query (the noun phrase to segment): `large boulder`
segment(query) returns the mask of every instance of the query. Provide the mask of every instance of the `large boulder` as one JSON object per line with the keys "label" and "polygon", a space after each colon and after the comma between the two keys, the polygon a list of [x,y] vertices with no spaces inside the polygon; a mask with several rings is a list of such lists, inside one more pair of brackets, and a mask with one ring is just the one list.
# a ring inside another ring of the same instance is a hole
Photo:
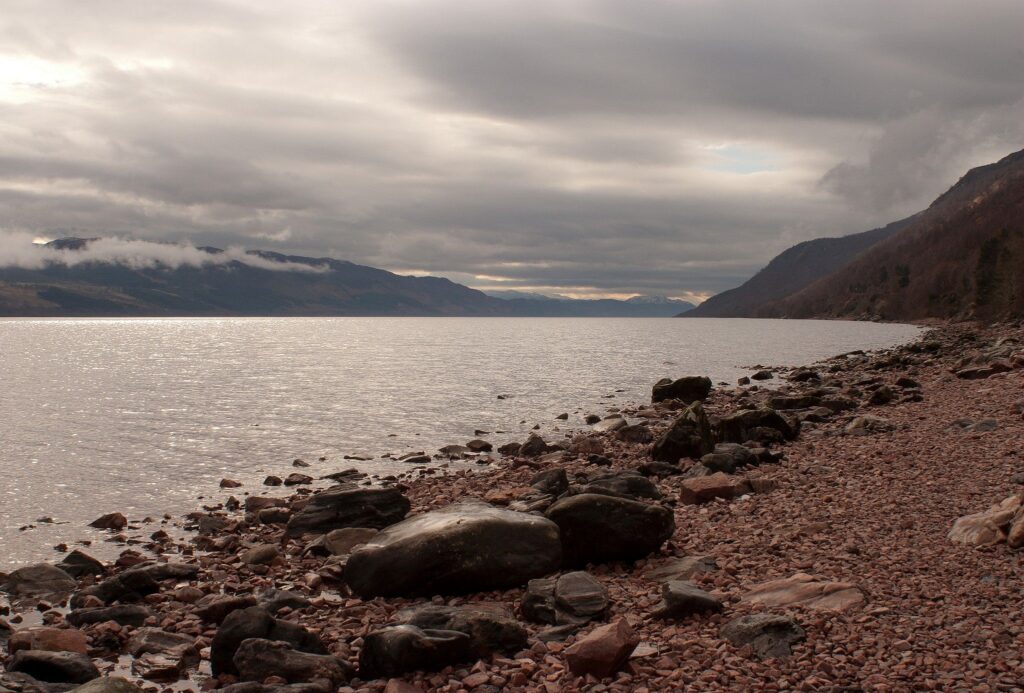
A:
{"label": "large boulder", "polygon": [[724,416],[719,420],[717,428],[721,441],[731,443],[744,443],[748,441],[777,442],[794,439],[799,435],[800,425],[798,420],[784,416],[774,409],[763,407],[762,408],[741,410]]}
{"label": "large boulder", "polygon": [[407,624],[386,627],[366,635],[359,657],[359,674],[364,679],[398,676],[415,670],[436,671],[452,665],[470,661],[474,658],[469,636],[462,632],[441,630],[426,630]]}
{"label": "large boulder", "polygon": [[243,641],[252,638],[283,642],[301,651],[313,654],[327,654],[326,650],[319,637],[295,623],[276,619],[263,607],[257,606],[234,611],[228,614],[220,626],[211,643],[210,660],[213,675],[238,673],[234,660],[235,653]]}
{"label": "large boulder", "polygon": [[562,558],[558,527],[546,518],[474,502],[465,502],[413,517],[388,528],[350,555],[344,573],[345,581],[355,593],[363,597],[448,594],[501,589],[523,584],[530,579],[552,572],[559,566]]}
{"label": "large boulder", "polygon": [[313,495],[302,509],[290,518],[285,535],[291,537],[307,534],[325,534],[333,530],[348,527],[376,528],[381,529],[401,521],[409,511],[410,502],[397,488],[358,488],[339,486]]}
{"label": "large boulder", "polygon": [[527,648],[528,632],[506,611],[497,605],[473,604],[456,607],[432,604],[406,610],[397,614],[400,622],[428,631],[457,631],[469,636],[471,649],[479,658],[486,658],[496,653],[510,655]]}
{"label": "large boulder", "polygon": [[619,560],[635,560],[655,552],[675,531],[673,512],[661,506],[608,495],[586,493],[561,499],[548,508],[545,515],[557,525],[561,535],[562,552],[564,565],[575,566]]}
{"label": "large boulder", "polygon": [[709,377],[697,376],[689,376],[674,380],[665,378],[658,381],[652,388],[652,402],[658,402],[668,400],[678,400],[688,404],[697,401],[704,401],[708,396],[712,387],[712,382]]}
{"label": "large boulder", "polygon": [[77,549],[72,551],[57,564],[57,567],[73,577],[78,578],[88,575],[102,575],[105,571],[104,565],[98,560]]}
{"label": "large boulder", "polygon": [[660,500],[662,496],[655,483],[637,472],[629,471],[624,471],[611,474],[602,475],[592,479],[584,486],[584,492],[610,495],[636,499],[645,499]]}
{"label": "large boulder", "polygon": [[297,683],[313,681],[319,679],[328,679],[335,688],[348,681],[354,672],[350,665],[337,657],[326,654],[314,654],[295,650],[288,643],[257,638],[243,640],[232,658],[241,680],[256,681],[261,682],[272,676],[279,677],[290,683]]}
{"label": "large boulder", "polygon": [[682,457],[697,459],[712,451],[714,444],[710,423],[702,405],[698,402],[694,402],[676,418],[670,426],[654,444],[651,453],[653,459],[676,465]]}
{"label": "large boulder", "polygon": [[29,598],[38,597],[52,597],[58,595],[65,595],[77,588],[77,583],[69,574],[57,567],[46,563],[40,563],[15,569],[7,576],[2,585],[2,589],[13,596]]}
{"label": "large boulder", "polygon": [[78,653],[31,650],[23,650],[14,654],[6,666],[8,671],[26,674],[40,681],[51,683],[65,683],[82,684],[99,677],[100,673],[89,657]]}
{"label": "large boulder", "polygon": [[8,652],[12,654],[20,650],[34,650],[64,652],[73,652],[84,655],[88,653],[89,637],[82,631],[75,628],[59,628],[44,626],[37,626],[14,631],[7,644]]}

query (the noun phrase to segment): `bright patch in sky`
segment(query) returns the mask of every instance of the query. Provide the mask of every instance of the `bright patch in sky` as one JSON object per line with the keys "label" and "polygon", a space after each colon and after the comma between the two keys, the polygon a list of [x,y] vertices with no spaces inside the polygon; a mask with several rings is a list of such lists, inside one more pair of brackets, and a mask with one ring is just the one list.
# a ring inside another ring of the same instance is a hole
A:
{"label": "bright patch in sky", "polygon": [[754,173],[778,171],[780,167],[776,157],[766,152],[749,147],[734,145],[725,145],[711,150],[711,162],[705,167],[711,170],[745,175]]}
{"label": "bright patch in sky", "polygon": [[76,66],[29,57],[10,55],[0,55],[0,100],[4,101],[22,103],[30,101],[37,97],[40,89],[69,87],[79,83],[84,79],[84,72]]}

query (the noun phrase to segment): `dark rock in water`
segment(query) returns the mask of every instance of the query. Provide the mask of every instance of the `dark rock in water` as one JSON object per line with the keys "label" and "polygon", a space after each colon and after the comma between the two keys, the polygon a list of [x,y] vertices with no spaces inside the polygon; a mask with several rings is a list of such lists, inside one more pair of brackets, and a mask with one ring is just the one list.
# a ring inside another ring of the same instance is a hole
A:
{"label": "dark rock in water", "polygon": [[760,613],[736,618],[721,628],[720,635],[738,647],[750,645],[757,656],[761,658],[776,658],[787,657],[792,654],[791,646],[806,639],[804,631],[791,617],[776,614]]}
{"label": "dark rock in water", "polygon": [[78,578],[88,575],[103,575],[105,572],[105,566],[98,560],[77,549],[72,551],[57,564],[57,567],[73,577]]}
{"label": "dark rock in water", "polygon": [[417,455],[412,455],[407,457],[403,457],[401,461],[411,464],[427,464],[432,462],[432,458],[428,455],[424,454],[419,454]]}
{"label": "dark rock in water", "polygon": [[245,500],[244,505],[246,512],[258,512],[264,509],[274,507],[285,507],[287,503],[286,499],[258,496],[248,496]]}
{"label": "dark rock in water", "polygon": [[448,666],[472,661],[473,655],[469,636],[459,631],[424,630],[411,625],[389,626],[370,633],[365,638],[359,657],[359,675],[365,679],[399,676],[408,672],[420,670],[429,671],[438,671]]}
{"label": "dark rock in water", "polygon": [[586,424],[591,425],[598,423],[601,419],[600,415],[592,414],[588,414],[584,420]]}
{"label": "dark rock in water", "polygon": [[772,372],[769,370],[760,370],[749,377],[753,380],[761,381],[771,379],[774,377]]}
{"label": "dark rock in water", "polygon": [[608,596],[603,586],[589,573],[578,571],[563,575],[558,578],[546,578],[531,580],[521,602],[521,610],[524,617],[533,622],[555,625],[581,624],[603,616],[608,606]]}
{"label": "dark rock in water", "polygon": [[106,529],[118,531],[125,528],[128,522],[124,515],[118,512],[114,512],[101,516],[89,524],[90,527],[101,529]]}
{"label": "dark rock in water", "polygon": [[680,558],[675,558],[646,570],[642,576],[646,579],[656,581],[689,580],[699,573],[717,571],[718,567],[714,558],[710,556],[688,556]]}
{"label": "dark rock in water", "polygon": [[307,682],[319,679],[327,679],[336,687],[348,681],[354,672],[348,663],[336,657],[326,654],[314,654],[295,650],[288,643],[258,638],[251,638],[242,641],[234,655],[233,662],[240,679],[261,682],[271,676],[279,677],[290,683]]}
{"label": "dark rock in water", "polygon": [[564,565],[574,566],[620,560],[635,560],[656,551],[672,534],[675,528],[672,511],[660,506],[613,496],[586,493],[561,499],[555,503],[544,514],[557,524],[560,531]]}
{"label": "dark rock in water", "polygon": [[469,636],[471,648],[477,657],[486,658],[496,653],[510,655],[527,648],[528,632],[510,614],[500,607],[476,604],[457,607],[438,605],[428,605],[407,610],[398,614],[399,621],[427,631],[434,630],[462,632]]}
{"label": "dark rock in water", "polygon": [[558,420],[568,420],[569,416],[568,413],[562,413],[554,417]]}
{"label": "dark rock in water", "polygon": [[448,594],[501,589],[523,584],[529,579],[552,572],[562,562],[558,526],[544,518],[475,502],[465,502],[415,516],[386,529],[370,542],[358,548],[350,555],[345,570],[345,581],[355,593],[363,597]]}
{"label": "dark rock in water", "polygon": [[383,528],[402,520],[410,509],[410,502],[397,488],[351,488],[340,486],[314,494],[303,508],[292,516],[286,530],[286,536],[292,537],[304,534],[324,534],[332,530],[347,527],[358,527]]}
{"label": "dark rock in water", "polygon": [[469,447],[461,445],[451,444],[438,449],[440,454],[449,457],[459,458],[464,456],[471,451]]}
{"label": "dark rock in water", "polygon": [[226,617],[211,642],[210,659],[213,675],[228,674],[238,674],[233,659],[236,652],[243,641],[254,638],[283,642],[301,651],[313,654],[326,654],[326,650],[319,637],[295,623],[274,619],[265,608],[258,606],[233,611]]}
{"label": "dark rock in water", "polygon": [[699,458],[712,450],[714,444],[709,420],[700,402],[695,402],[680,414],[665,433],[655,442],[651,454],[654,460],[675,464],[682,458]]}
{"label": "dark rock in water", "polygon": [[146,620],[154,615],[147,607],[140,605],[128,604],[102,607],[75,609],[67,614],[66,620],[73,625],[80,626],[108,621],[113,621],[123,626],[141,627],[145,624]]}
{"label": "dark rock in water", "polygon": [[283,481],[280,477],[273,475],[269,475],[263,480],[263,485],[270,486],[278,486],[282,485]]}
{"label": "dark rock in water", "polygon": [[658,381],[652,388],[652,402],[658,402],[672,399],[681,401],[688,404],[697,401],[704,401],[709,395],[712,385],[710,378],[699,376],[689,376],[675,380],[667,378]]}
{"label": "dark rock in water", "polygon": [[125,678],[113,676],[101,676],[73,689],[73,693],[141,693],[141,689]]}
{"label": "dark rock in water", "polygon": [[212,594],[202,597],[197,603],[196,613],[204,621],[219,624],[232,612],[257,605],[257,600],[251,595],[228,596],[220,594]]}
{"label": "dark rock in water", "polygon": [[637,469],[638,473],[647,476],[661,478],[682,474],[683,472],[682,468],[676,465],[658,461],[652,461],[640,465]]}
{"label": "dark rock in water", "polygon": [[626,419],[621,414],[616,414],[606,417],[597,422],[593,427],[593,431],[598,432],[614,432],[619,430],[628,426]]}
{"label": "dark rock in water", "polygon": [[537,457],[553,450],[544,440],[543,438],[536,434],[530,434],[526,442],[522,444],[518,451],[518,455],[526,457]]}
{"label": "dark rock in water", "polygon": [[285,486],[306,485],[313,483],[313,478],[308,475],[296,472],[295,472],[288,475],[283,482]]}
{"label": "dark rock in water", "polygon": [[556,467],[538,473],[531,478],[530,485],[542,492],[556,497],[568,490],[569,484],[568,478],[565,469],[560,467]]}
{"label": "dark rock in water", "polygon": [[[720,419],[717,427],[720,439],[724,442],[742,444],[752,440],[759,441],[774,437],[784,440],[794,440],[799,434],[799,421],[788,419],[778,412],[769,408],[743,410],[726,415]],[[773,430],[775,435],[770,435]]]}
{"label": "dark rock in water", "polygon": [[258,593],[259,604],[270,613],[273,614],[284,608],[297,609],[302,609],[310,606],[310,600],[303,595],[297,592],[282,590],[274,588],[269,588]]}
{"label": "dark rock in water", "polygon": [[292,513],[289,508],[277,507],[271,507],[260,510],[257,514],[257,518],[260,524],[285,524],[291,519]]}
{"label": "dark rock in water", "polygon": [[68,683],[81,684],[100,677],[100,672],[89,657],[78,653],[34,650],[22,650],[15,653],[6,666],[8,671],[26,674],[40,681],[51,683]]}
{"label": "dark rock in water", "polygon": [[800,368],[793,371],[789,374],[788,379],[794,382],[805,382],[813,380],[821,380],[820,374],[812,370],[804,368]]}
{"label": "dark rock in water", "polygon": [[737,379],[737,385],[742,386],[750,385],[751,381],[750,377],[744,376]]}
{"label": "dark rock in water", "polygon": [[736,443],[721,443],[716,445],[714,451],[701,457],[701,464],[711,472],[723,472],[731,475],[739,468],[756,464],[758,460],[749,448]]}
{"label": "dark rock in water", "polygon": [[588,482],[583,489],[583,493],[596,493],[636,499],[642,498],[657,500],[663,498],[656,485],[647,478],[635,472],[624,471],[613,474],[598,477]]}
{"label": "dark rock in water", "polygon": [[514,456],[518,455],[521,448],[521,444],[516,442],[511,442],[500,446],[497,450],[498,453],[505,456]]}
{"label": "dark rock in water", "polygon": [[653,434],[647,426],[643,424],[634,424],[622,427],[616,432],[616,436],[622,441],[637,444],[643,444],[651,442],[654,438]]}
{"label": "dark rock in water", "polygon": [[488,452],[492,452],[493,446],[490,442],[480,439],[475,439],[466,443],[466,446],[470,451],[479,453]]}
{"label": "dark rock in water", "polygon": [[664,584],[662,590],[663,601],[655,610],[654,617],[664,619],[674,619],[683,618],[696,614],[721,611],[723,607],[722,602],[713,596],[689,582],[673,580]]}
{"label": "dark rock in water", "polygon": [[49,597],[59,595],[65,595],[76,588],[77,584],[73,577],[58,567],[45,563],[40,563],[15,569],[7,576],[2,585],[2,590],[16,597]]}

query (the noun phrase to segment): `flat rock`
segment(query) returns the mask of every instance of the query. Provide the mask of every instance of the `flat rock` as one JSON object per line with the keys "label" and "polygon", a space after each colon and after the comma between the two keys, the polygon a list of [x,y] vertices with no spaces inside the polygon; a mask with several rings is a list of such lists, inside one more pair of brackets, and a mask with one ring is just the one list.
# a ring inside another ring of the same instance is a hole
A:
{"label": "flat rock", "polygon": [[343,578],[353,591],[361,597],[447,594],[500,589],[525,584],[528,580],[554,571],[560,565],[562,553],[558,526],[546,518],[474,502],[464,502],[412,517],[386,529],[369,542],[353,551],[347,562]]}
{"label": "flat rock", "polygon": [[689,580],[700,573],[712,572],[718,569],[715,559],[711,556],[687,556],[679,558],[670,559],[647,568],[642,575],[646,579],[661,582],[673,580]]}
{"label": "flat rock", "polygon": [[22,650],[15,653],[7,664],[7,671],[27,674],[40,681],[51,683],[70,683],[83,684],[100,676],[100,672],[89,657],[75,652],[30,650]]}
{"label": "flat rock", "polygon": [[40,563],[15,569],[5,579],[2,586],[4,591],[16,597],[50,597],[58,595],[65,595],[76,589],[77,584],[73,577],[59,568],[46,563]]}
{"label": "flat rock", "polygon": [[597,493],[635,499],[644,499],[659,500],[663,497],[656,484],[646,477],[637,472],[629,471],[624,471],[596,477],[590,480],[583,488],[583,493]]}
{"label": "flat rock", "polygon": [[527,647],[528,632],[504,609],[498,605],[474,604],[462,606],[427,605],[404,610],[398,614],[398,621],[428,631],[456,631],[469,635],[471,648],[478,658],[487,658],[494,654],[511,655]]}
{"label": "flat rock", "polygon": [[59,628],[44,626],[38,626],[15,631],[11,636],[8,642],[8,652],[12,654],[20,650],[35,650],[72,652],[84,655],[88,653],[88,636],[83,632],[75,628]]}
{"label": "flat rock", "polygon": [[1015,495],[1007,498],[985,511],[961,517],[955,521],[948,535],[949,540],[958,543],[981,547],[1006,542],[1009,528],[1022,504],[1021,498]]}
{"label": "flat rock", "polygon": [[685,479],[680,486],[680,501],[686,504],[703,504],[718,498],[729,499],[735,498],[749,492],[750,488],[746,481],[742,478],[718,472],[710,475]]}
{"label": "flat rock", "polygon": [[449,666],[471,661],[473,657],[470,637],[461,631],[425,630],[406,624],[386,627],[366,635],[359,657],[359,675],[365,679],[398,676],[417,670],[437,671]]}
{"label": "flat rock", "polygon": [[67,614],[66,620],[73,625],[80,626],[108,621],[113,621],[123,626],[142,627],[153,614],[146,606],[133,604],[75,609]]}
{"label": "flat rock", "polygon": [[524,618],[534,622],[555,625],[580,625],[604,615],[608,605],[608,593],[598,580],[588,573],[580,571],[565,574],[557,578],[542,578],[529,581],[520,606]]}
{"label": "flat rock", "polygon": [[608,495],[587,493],[560,499],[546,511],[545,516],[556,523],[560,532],[564,565],[575,566],[619,560],[634,560],[644,557],[657,550],[671,537],[675,529],[673,512],[661,506]]}
{"label": "flat rock", "polygon": [[654,616],[663,619],[678,619],[697,614],[722,611],[723,605],[720,600],[690,582],[672,580],[664,583],[662,590],[662,603],[655,609]]}
{"label": "flat rock", "polygon": [[101,676],[73,689],[72,693],[140,693],[141,689],[131,682],[123,677],[111,676]]}
{"label": "flat rock", "polygon": [[307,682],[319,679],[327,679],[336,687],[348,681],[354,672],[348,663],[334,656],[326,654],[316,654],[295,650],[288,643],[258,638],[250,638],[241,642],[232,660],[241,680],[262,681],[272,676],[281,678],[290,683]]}
{"label": "flat rock", "polygon": [[805,632],[791,617],[777,614],[759,613],[736,618],[724,625],[720,632],[721,636],[737,647],[750,646],[754,654],[760,658],[782,658],[792,655],[791,646],[805,639]]}
{"label": "flat rock", "polygon": [[348,527],[374,528],[380,529],[401,521],[409,511],[410,502],[397,488],[354,488],[339,486],[312,495],[307,504],[289,520],[285,536],[292,537],[307,534],[324,534],[333,530]]}
{"label": "flat rock", "polygon": [[852,583],[826,581],[805,573],[798,573],[788,578],[770,581],[756,586],[741,598],[741,602],[768,607],[801,606],[817,610],[832,611],[844,611],[861,604],[865,601],[864,593]]}

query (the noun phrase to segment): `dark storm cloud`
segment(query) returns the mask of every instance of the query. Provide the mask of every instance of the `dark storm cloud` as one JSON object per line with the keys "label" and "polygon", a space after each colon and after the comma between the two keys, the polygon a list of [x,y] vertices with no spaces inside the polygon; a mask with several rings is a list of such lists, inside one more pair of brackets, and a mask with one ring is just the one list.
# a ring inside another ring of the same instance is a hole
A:
{"label": "dark storm cloud", "polygon": [[114,3],[35,0],[6,3],[0,34],[0,226],[41,236],[69,233],[268,248],[312,255],[331,255],[397,270],[443,274],[474,285],[587,293],[709,294],[736,285],[783,248],[807,238],[863,230],[920,209],[965,171],[1024,146],[1024,6],[1015,2],[678,2],[573,1],[497,3],[466,0],[280,3],[243,2]]}

